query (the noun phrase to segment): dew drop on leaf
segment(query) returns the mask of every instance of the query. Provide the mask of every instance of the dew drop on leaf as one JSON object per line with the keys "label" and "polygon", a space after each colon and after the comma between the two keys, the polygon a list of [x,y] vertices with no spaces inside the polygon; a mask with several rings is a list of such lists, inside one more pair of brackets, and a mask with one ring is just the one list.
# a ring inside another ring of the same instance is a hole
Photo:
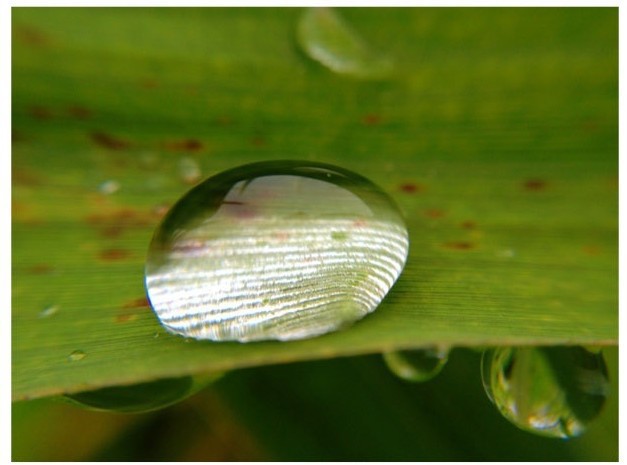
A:
{"label": "dew drop on leaf", "polygon": [[336,11],[330,8],[308,8],[303,13],[299,21],[297,29],[297,42],[307,56],[333,71],[339,74],[364,79],[384,79],[390,77],[394,69],[392,60],[373,51],[366,41],[350,27]]}
{"label": "dew drop on leaf", "polygon": [[59,310],[59,305],[49,305],[39,312],[39,318],[47,318],[52,316],[56,314]]}
{"label": "dew drop on leaf", "polygon": [[200,168],[198,164],[193,158],[188,157],[184,157],[179,160],[179,172],[181,179],[184,183],[190,184],[194,184],[201,179],[201,172]]}
{"label": "dew drop on leaf", "polygon": [[543,436],[559,438],[571,438],[581,435],[592,420],[599,415],[608,394],[609,381],[605,362],[601,351],[591,351],[579,346],[572,347],[507,347],[491,349],[484,352],[482,360],[482,377],[485,390],[488,396],[505,418],[521,429]]}
{"label": "dew drop on leaf", "polygon": [[166,215],[153,236],[146,261],[146,287],[150,302],[157,316],[168,331],[191,338],[221,341],[288,340],[312,337],[345,327],[375,310],[401,273],[408,254],[408,233],[399,210],[389,196],[367,179],[350,171],[327,164],[295,161],[270,161],[247,165],[221,173],[200,183],[181,198]]}
{"label": "dew drop on leaf", "polygon": [[71,361],[78,361],[82,360],[86,357],[86,353],[84,351],[80,350],[73,350],[68,356],[68,360]]}
{"label": "dew drop on leaf", "polygon": [[98,186],[98,188],[99,192],[106,195],[114,194],[114,193],[118,192],[121,186],[119,182],[115,180],[108,180],[103,182]]}
{"label": "dew drop on leaf", "polygon": [[179,402],[198,392],[219,378],[221,374],[198,375],[163,379],[126,386],[107,387],[95,390],[66,395],[64,399],[75,405],[91,410],[116,412],[121,413],[142,413],[161,409]]}
{"label": "dew drop on leaf", "polygon": [[424,349],[391,351],[383,354],[384,361],[390,370],[401,379],[412,382],[422,382],[430,380],[439,374],[448,361],[448,349],[435,347]]}

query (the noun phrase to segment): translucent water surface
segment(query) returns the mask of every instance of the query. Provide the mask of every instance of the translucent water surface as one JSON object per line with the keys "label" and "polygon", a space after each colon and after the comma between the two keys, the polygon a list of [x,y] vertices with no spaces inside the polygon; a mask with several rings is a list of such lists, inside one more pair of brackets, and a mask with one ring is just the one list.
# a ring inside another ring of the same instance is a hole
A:
{"label": "translucent water surface", "polygon": [[482,374],[484,387],[489,398],[509,421],[524,430],[548,437],[568,438],[578,436],[584,432],[589,422],[598,416],[606,400],[609,385],[606,365],[601,351],[591,351],[581,347],[504,347],[485,351],[482,361]]}
{"label": "translucent water surface", "polygon": [[375,310],[401,273],[408,254],[408,234],[399,210],[389,196],[367,179],[347,170],[326,164],[295,161],[271,161],[247,165],[224,172],[206,180],[187,193],[172,207],[155,233],[149,249],[146,267],[146,290],[155,313],[168,331],[197,339],[249,341],[270,339],[289,340],[315,336],[345,327]]}

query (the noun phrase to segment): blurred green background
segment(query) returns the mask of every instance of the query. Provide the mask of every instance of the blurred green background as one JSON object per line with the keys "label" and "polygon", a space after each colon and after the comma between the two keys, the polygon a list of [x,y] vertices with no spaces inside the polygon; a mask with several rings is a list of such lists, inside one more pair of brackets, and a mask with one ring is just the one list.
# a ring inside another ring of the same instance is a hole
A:
{"label": "blurred green background", "polygon": [[[540,438],[518,430],[501,417],[482,391],[477,350],[455,349],[442,373],[432,381],[414,386],[392,376],[378,354],[233,370],[204,391],[179,404],[150,414],[126,415],[86,411],[52,397],[13,403],[12,460],[617,460],[618,454],[617,284],[618,10],[610,8],[472,9],[341,9],[341,15],[368,43],[394,60],[397,74],[384,81],[365,81],[335,74],[306,56],[294,37],[302,9],[13,8],[13,380],[16,399],[144,379],[166,359],[156,348],[179,342],[167,370],[200,371],[204,353],[194,345],[166,339],[142,299],[141,266],[151,231],[169,204],[200,178],[237,164],[273,158],[295,158],[334,162],[377,181],[394,196],[408,217],[413,248],[407,271],[383,309],[355,329],[300,345],[218,348],[244,366],[304,359],[312,347],[321,358],[375,351],[399,340],[419,346],[429,339],[461,345],[481,345],[481,341],[569,343],[599,341],[606,347],[612,390],[604,411],[583,437],[567,441]],[[415,321],[427,313],[424,339],[412,341],[406,321]],[[84,362],[67,363],[66,356],[79,347],[87,352]],[[196,356],[193,368],[180,356]],[[96,365],[99,353],[109,365]]]}

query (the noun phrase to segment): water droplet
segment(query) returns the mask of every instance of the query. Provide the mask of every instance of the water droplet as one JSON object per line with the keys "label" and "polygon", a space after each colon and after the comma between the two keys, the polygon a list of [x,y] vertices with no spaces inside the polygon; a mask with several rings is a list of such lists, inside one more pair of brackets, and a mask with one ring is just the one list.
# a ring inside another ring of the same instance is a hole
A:
{"label": "water droplet", "polygon": [[392,73],[394,68],[392,60],[374,52],[366,43],[342,18],[335,10],[328,8],[307,8],[299,20],[297,31],[297,39],[300,46],[309,57],[337,73],[364,79],[383,79],[389,77]]}
{"label": "water droplet", "polygon": [[511,258],[515,256],[516,254],[515,250],[511,249],[504,249],[497,252],[497,256],[505,258]]}
{"label": "water droplet", "polygon": [[120,183],[114,180],[109,180],[100,184],[98,188],[99,191],[103,194],[108,195],[112,194],[116,192],[121,188]]}
{"label": "water droplet", "polygon": [[128,386],[120,386],[108,387],[64,396],[64,398],[74,404],[91,410],[104,411],[110,411],[122,413],[142,413],[161,409],[181,401],[201,390],[219,378],[222,374],[209,374],[205,375],[189,376],[177,378],[170,378],[136,384]]}
{"label": "water droplet", "polygon": [[583,433],[588,423],[599,414],[607,396],[609,384],[606,365],[602,353],[589,351],[582,347],[545,347],[515,348],[505,347],[485,351],[482,360],[482,375],[484,387],[489,398],[506,418],[515,425],[524,430],[548,437],[571,438]]}
{"label": "water droplet", "polygon": [[199,166],[197,162],[193,159],[189,157],[182,157],[179,162],[179,173],[184,183],[190,184],[194,184],[201,179],[201,171]]}
{"label": "water droplet", "polygon": [[42,318],[46,318],[51,316],[57,313],[59,309],[59,305],[48,305],[39,313],[39,317]]}
{"label": "water droplet", "polygon": [[[150,246],[146,267],[146,286],[151,304],[161,322],[169,332],[199,339],[248,341],[270,339],[287,340],[311,337],[339,329],[363,317],[377,307],[403,270],[408,250],[408,234],[400,213],[391,199],[369,180],[347,170],[322,163],[291,161],[271,161],[247,165],[224,172],[206,180],[192,189],[172,207],[156,231]],[[340,233],[341,241],[331,237]]]}
{"label": "water droplet", "polygon": [[427,348],[429,349],[405,350],[393,351],[384,353],[383,356],[385,362],[390,370],[399,377],[405,380],[413,382],[422,382],[427,381],[435,377],[441,371],[448,361],[448,349],[442,348]]}
{"label": "water droplet", "polygon": [[84,351],[80,350],[75,350],[69,354],[68,359],[70,361],[79,361],[85,358],[86,357],[86,353]]}

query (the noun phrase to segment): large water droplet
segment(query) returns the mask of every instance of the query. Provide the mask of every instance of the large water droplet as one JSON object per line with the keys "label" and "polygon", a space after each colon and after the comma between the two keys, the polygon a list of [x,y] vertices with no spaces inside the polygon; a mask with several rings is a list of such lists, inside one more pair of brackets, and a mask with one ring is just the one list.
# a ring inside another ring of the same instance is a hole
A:
{"label": "large water droplet", "polygon": [[122,413],[142,413],[161,409],[183,400],[206,387],[221,376],[221,374],[210,374],[204,375],[190,376],[164,379],[127,386],[108,387],[64,396],[64,398],[74,404],[91,410],[106,411],[112,411]]}
{"label": "large water droplet", "polygon": [[399,377],[407,381],[416,382],[422,382],[427,381],[435,377],[443,368],[448,360],[448,350],[443,348],[427,348],[429,349],[405,350],[393,351],[384,353],[383,356],[385,362],[390,370]]}
{"label": "large water droplet", "polygon": [[271,161],[247,165],[224,172],[206,180],[192,189],[174,205],[156,231],[150,246],[146,267],[146,286],[151,304],[162,323],[170,332],[199,339],[248,341],[270,339],[287,340],[311,337],[341,328],[363,317],[377,307],[402,271],[408,253],[408,234],[398,209],[390,198],[370,181],[350,171],[326,164],[294,161]]}
{"label": "large water droplet", "polygon": [[606,365],[602,353],[589,351],[582,347],[547,347],[515,348],[505,347],[485,351],[482,360],[482,375],[484,387],[490,399],[507,419],[520,428],[544,436],[566,438],[574,437],[583,433],[588,423],[599,414],[607,396],[609,384]]}
{"label": "large water droplet", "polygon": [[358,34],[354,32],[335,10],[328,8],[307,8],[300,19],[297,31],[297,39],[300,46],[308,56],[335,72],[346,75],[364,79],[381,79],[389,77],[393,71],[393,62],[388,58],[374,52]]}

